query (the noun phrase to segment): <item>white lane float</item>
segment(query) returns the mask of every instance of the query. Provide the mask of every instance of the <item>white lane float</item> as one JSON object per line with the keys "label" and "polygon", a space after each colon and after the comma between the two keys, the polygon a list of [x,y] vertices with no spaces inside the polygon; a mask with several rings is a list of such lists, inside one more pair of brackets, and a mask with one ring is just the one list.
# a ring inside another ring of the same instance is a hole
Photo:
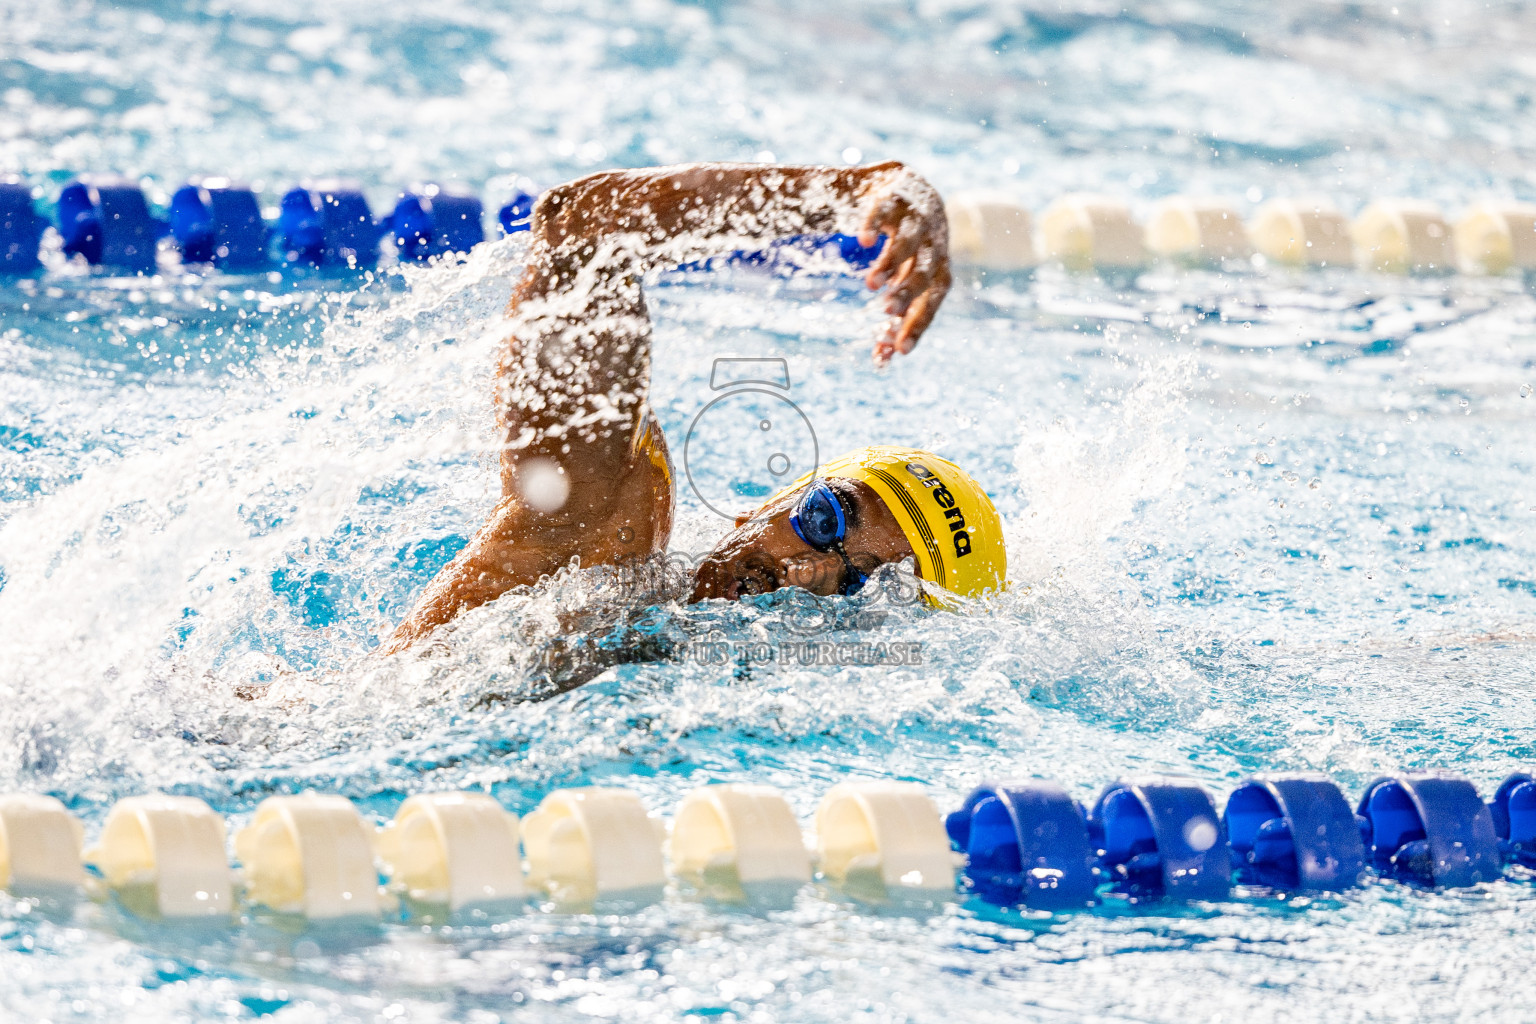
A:
{"label": "white lane float", "polygon": [[409,898],[420,903],[445,906],[451,910],[521,900],[526,894],[519,849],[518,819],[485,793],[443,792],[412,796],[402,804],[391,823],[379,832],[378,847],[385,875]]}
{"label": "white lane float", "polygon": [[1004,193],[979,191],[962,191],[945,198],[945,205],[948,221],[951,254],[956,264],[1001,271],[1017,271],[1032,268],[1039,262],[1033,239],[1033,221],[1030,211],[1014,198]]}
{"label": "white lane float", "polygon": [[302,915],[312,920],[378,917],[381,907],[371,831],[348,800],[336,795],[305,794],[269,797],[259,805],[251,824],[235,835],[235,848],[250,901],[280,913]]}
{"label": "white lane float", "polygon": [[1467,273],[1482,274],[1502,274],[1512,269],[1536,271],[1536,205],[1512,202],[1485,202],[1474,205],[1455,223],[1453,233],[1460,269]]}
{"label": "white lane float", "polygon": [[655,899],[666,883],[662,848],[665,827],[648,813],[637,793],[619,787],[583,787],[556,791],[546,796],[536,809],[523,818],[521,831],[530,887],[545,891],[557,904],[582,906],[604,897]]}
{"label": "white lane float", "polygon": [[701,787],[684,796],[675,815],[669,847],[670,862],[674,875],[711,886],[745,887],[763,883],[807,883],[812,877],[811,859],[793,811],[779,790],[763,785],[726,784]]}
{"label": "white lane float", "polygon": [[1275,199],[1258,208],[1247,229],[1255,248],[1269,260],[1286,264],[1320,266],[1346,266],[1353,263],[1354,253],[1347,219],[1324,199]]}
{"label": "white lane float", "polygon": [[838,784],[825,795],[815,815],[820,868],[828,880],[858,894],[896,896],[905,892],[931,895],[954,892],[958,862],[938,810],[921,786],[914,783],[879,781]]}
{"label": "white lane float", "polygon": [[34,794],[0,794],[0,889],[30,889],[75,887],[84,881],[81,853],[83,830],[81,825],[56,798]]}
{"label": "white lane float", "polygon": [[1046,258],[1060,261],[1069,269],[1083,271],[1094,269],[1124,270],[1143,266],[1147,260],[1143,228],[1133,219],[1127,204],[1110,197],[1080,193],[1061,196],[1045,210],[1040,219],[1041,250]]}
{"label": "white lane float", "polygon": [[1361,267],[1389,273],[1433,274],[1450,272],[1455,268],[1456,260],[1451,229],[1441,211],[1432,203],[1406,199],[1384,199],[1371,203],[1352,221],[1351,230]]}
{"label": "white lane float", "polygon": [[1160,256],[1192,263],[1218,263],[1224,260],[1249,258],[1255,249],[1239,214],[1231,204],[1217,199],[1174,196],[1159,200],[1146,229],[1146,243],[1149,250]]}
{"label": "white lane float", "polygon": [[232,875],[227,858],[225,821],[203,801],[193,797],[152,794],[118,800],[109,813],[96,846],[86,854],[86,860],[95,866],[125,905],[140,914],[165,918],[231,918],[234,910]]}

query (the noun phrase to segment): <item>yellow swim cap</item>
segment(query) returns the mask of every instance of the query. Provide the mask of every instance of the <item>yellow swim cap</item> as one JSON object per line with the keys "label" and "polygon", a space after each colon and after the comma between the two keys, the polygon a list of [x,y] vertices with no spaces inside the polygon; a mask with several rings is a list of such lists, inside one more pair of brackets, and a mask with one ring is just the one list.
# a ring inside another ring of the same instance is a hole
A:
{"label": "yellow swim cap", "polygon": [[959,595],[968,597],[1003,588],[1006,575],[1006,553],[1001,520],[990,498],[978,483],[956,464],[924,450],[874,445],[845,455],[821,465],[815,474],[806,474],[770,500],[802,487],[815,476],[858,480],[869,486],[890,510],[916,555],[918,576]]}

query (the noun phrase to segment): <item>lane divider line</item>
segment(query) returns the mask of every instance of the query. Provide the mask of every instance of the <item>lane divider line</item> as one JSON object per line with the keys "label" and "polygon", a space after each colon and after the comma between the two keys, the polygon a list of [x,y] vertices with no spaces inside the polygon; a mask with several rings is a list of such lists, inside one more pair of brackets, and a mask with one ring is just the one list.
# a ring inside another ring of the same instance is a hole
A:
{"label": "lane divider line", "polygon": [[412,795],[381,829],[370,828],[349,800],[317,793],[266,798],[229,844],[222,818],[197,798],[153,794],[123,798],[109,810],[96,845],[81,854],[81,825],[55,797],[26,794],[0,795],[0,883],[19,894],[83,890],[147,919],[237,919],[242,905],[309,921],[388,919],[403,907],[404,919],[520,905],[530,897],[562,913],[615,905],[641,906],[663,899],[670,878],[710,899],[746,903],[772,891],[781,899],[816,879],[862,904],[928,902],[970,897],[993,905],[1059,912],[1102,904],[1221,903],[1240,885],[1257,895],[1346,890],[1379,878],[1431,889],[1464,888],[1497,881],[1507,864],[1536,865],[1536,777],[1512,773],[1485,804],[1469,779],[1441,770],[1384,775],[1368,784],[1353,810],[1336,783],[1320,773],[1262,773],[1240,780],[1219,814],[1212,793],[1191,778],[1152,775],[1119,779],[1105,786],[1090,806],[1075,802],[1059,784],[1039,777],[981,782],[952,814],[942,816],[921,784],[895,781],[846,782],[827,790],[814,816],[814,854],[782,792],[764,785],[710,784],[685,794],[667,827],[629,788],[602,786],[554,790],[520,821],[485,793],[447,792]]}
{"label": "lane divider line", "polygon": [[[1434,204],[1406,198],[1383,198],[1369,204],[1351,221],[1322,198],[1280,198],[1264,203],[1244,225],[1234,204],[1218,197],[1168,196],[1155,202],[1147,225],[1137,223],[1127,202],[1115,197],[1083,193],[1061,195],[1036,216],[1005,192],[962,190],[945,197],[952,255],[958,266],[1005,272],[1027,271],[1047,261],[1078,271],[1136,272],[1158,258],[1189,265],[1228,266],[1260,256],[1267,262],[1304,267],[1351,266],[1395,274],[1501,274],[1514,270],[1536,272],[1536,205],[1504,200],[1476,201],[1453,224]],[[265,222],[257,194],[247,185],[222,177],[196,177],[172,193],[167,219],[155,218],[139,184],[117,175],[86,174],[67,182],[56,200],[56,224],[51,227],[34,211],[35,188],[17,176],[0,177],[0,275],[35,275],[44,269],[38,257],[45,228],[57,234],[64,255],[123,274],[155,274],[160,268],[159,241],[165,239],[184,265],[237,273],[304,267],[328,270],[368,270],[390,249],[400,261],[422,261],[468,250],[485,240],[483,201],[459,185],[426,183],[399,190],[392,212],[376,220],[358,183],[328,178],[298,185],[282,194],[273,224]],[[694,271],[727,264],[789,269],[812,265],[866,269],[880,251],[844,234],[780,239],[755,252],[735,252],[684,267]],[[519,190],[496,210],[503,236],[529,230],[537,195]]]}

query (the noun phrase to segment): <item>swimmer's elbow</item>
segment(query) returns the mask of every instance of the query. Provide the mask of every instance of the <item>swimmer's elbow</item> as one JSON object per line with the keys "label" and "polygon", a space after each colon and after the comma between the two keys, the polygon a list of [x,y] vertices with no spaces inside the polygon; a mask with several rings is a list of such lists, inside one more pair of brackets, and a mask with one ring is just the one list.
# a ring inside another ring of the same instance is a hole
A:
{"label": "swimmer's elbow", "polygon": [[536,238],[549,247],[559,247],[574,240],[593,239],[612,229],[613,214],[603,200],[614,197],[614,172],[600,172],[553,187],[541,194],[534,206],[532,228]]}
{"label": "swimmer's elbow", "polygon": [[547,246],[557,246],[569,236],[569,222],[578,207],[576,181],[549,189],[542,193],[535,203],[531,225],[535,238]]}

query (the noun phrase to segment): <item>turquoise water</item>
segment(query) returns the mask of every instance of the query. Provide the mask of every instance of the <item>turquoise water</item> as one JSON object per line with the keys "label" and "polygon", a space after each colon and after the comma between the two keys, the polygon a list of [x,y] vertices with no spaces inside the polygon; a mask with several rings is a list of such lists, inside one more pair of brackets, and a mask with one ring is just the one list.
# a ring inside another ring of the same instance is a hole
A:
{"label": "turquoise water", "polygon": [[[924,644],[920,668],[720,667],[677,659],[611,667],[585,686],[541,703],[509,701],[562,679],[569,617],[611,627],[625,603],[601,574],[571,575],[466,616],[440,649],[390,660],[369,653],[494,503],[490,370],[521,242],[484,245],[460,265],[384,270],[373,280],[183,278],[125,281],[63,269],[0,290],[0,789],[56,793],[95,831],[115,798],[155,789],[202,796],[238,827],[265,795],[311,788],[346,794],[381,821],[411,792],[483,786],[520,814],[558,785],[624,783],[666,815],[690,787],[720,780],[780,785],[806,823],[825,789],[850,777],[915,779],[947,810],[983,775],[1049,774],[1084,799],[1122,771],[1184,771],[1223,793],[1251,769],[1325,769],[1354,794],[1378,771],[1443,765],[1491,787],[1531,761],[1536,603],[1535,300],[1517,279],[1396,279],[1343,270],[1218,275],[1161,268],[1127,284],[1064,276],[964,278],[918,351],[878,374],[865,355],[878,316],[850,281],[825,276],[675,275],[654,282],[656,412],[676,447],[706,403],[716,357],[784,357],[799,404],[828,453],[875,441],[936,447],[987,480],[1011,530],[1013,592],[976,616],[932,615],[901,606],[832,637]],[[1534,19],[1519,5],[1154,3],[1124,13],[1102,5],[549,3],[520,13],[474,3],[73,6],[44,1],[0,15],[0,170],[22,173],[51,199],[71,173],[105,168],[143,177],[161,201],[190,173],[231,173],[258,182],[268,205],[299,175],[350,173],[383,210],[400,182],[456,178],[497,202],[524,178],[541,187],[602,166],[700,159],[907,160],[942,188],[1006,187],[1037,209],[1065,189],[1107,190],[1143,210],[1164,193],[1217,192],[1250,208],[1269,196],[1322,193],[1351,213],[1375,196],[1411,194],[1457,209],[1482,195],[1536,199]],[[392,923],[367,936],[288,935],[256,920],[211,938],[141,925],[110,907],[0,903],[0,1015],[19,1020],[676,1020],[1454,1020],[1520,1016],[1536,931],[1531,885],[1516,879],[1438,895],[1383,882],[1342,897],[1034,918],[958,903],[932,915],[877,911],[810,887],[788,911],[731,910],[677,894],[632,916],[528,914],[447,929]],[[802,635],[792,607],[771,600],[741,608],[662,606],[619,634],[778,640]],[[675,552],[706,550],[725,525],[683,487]]]}

